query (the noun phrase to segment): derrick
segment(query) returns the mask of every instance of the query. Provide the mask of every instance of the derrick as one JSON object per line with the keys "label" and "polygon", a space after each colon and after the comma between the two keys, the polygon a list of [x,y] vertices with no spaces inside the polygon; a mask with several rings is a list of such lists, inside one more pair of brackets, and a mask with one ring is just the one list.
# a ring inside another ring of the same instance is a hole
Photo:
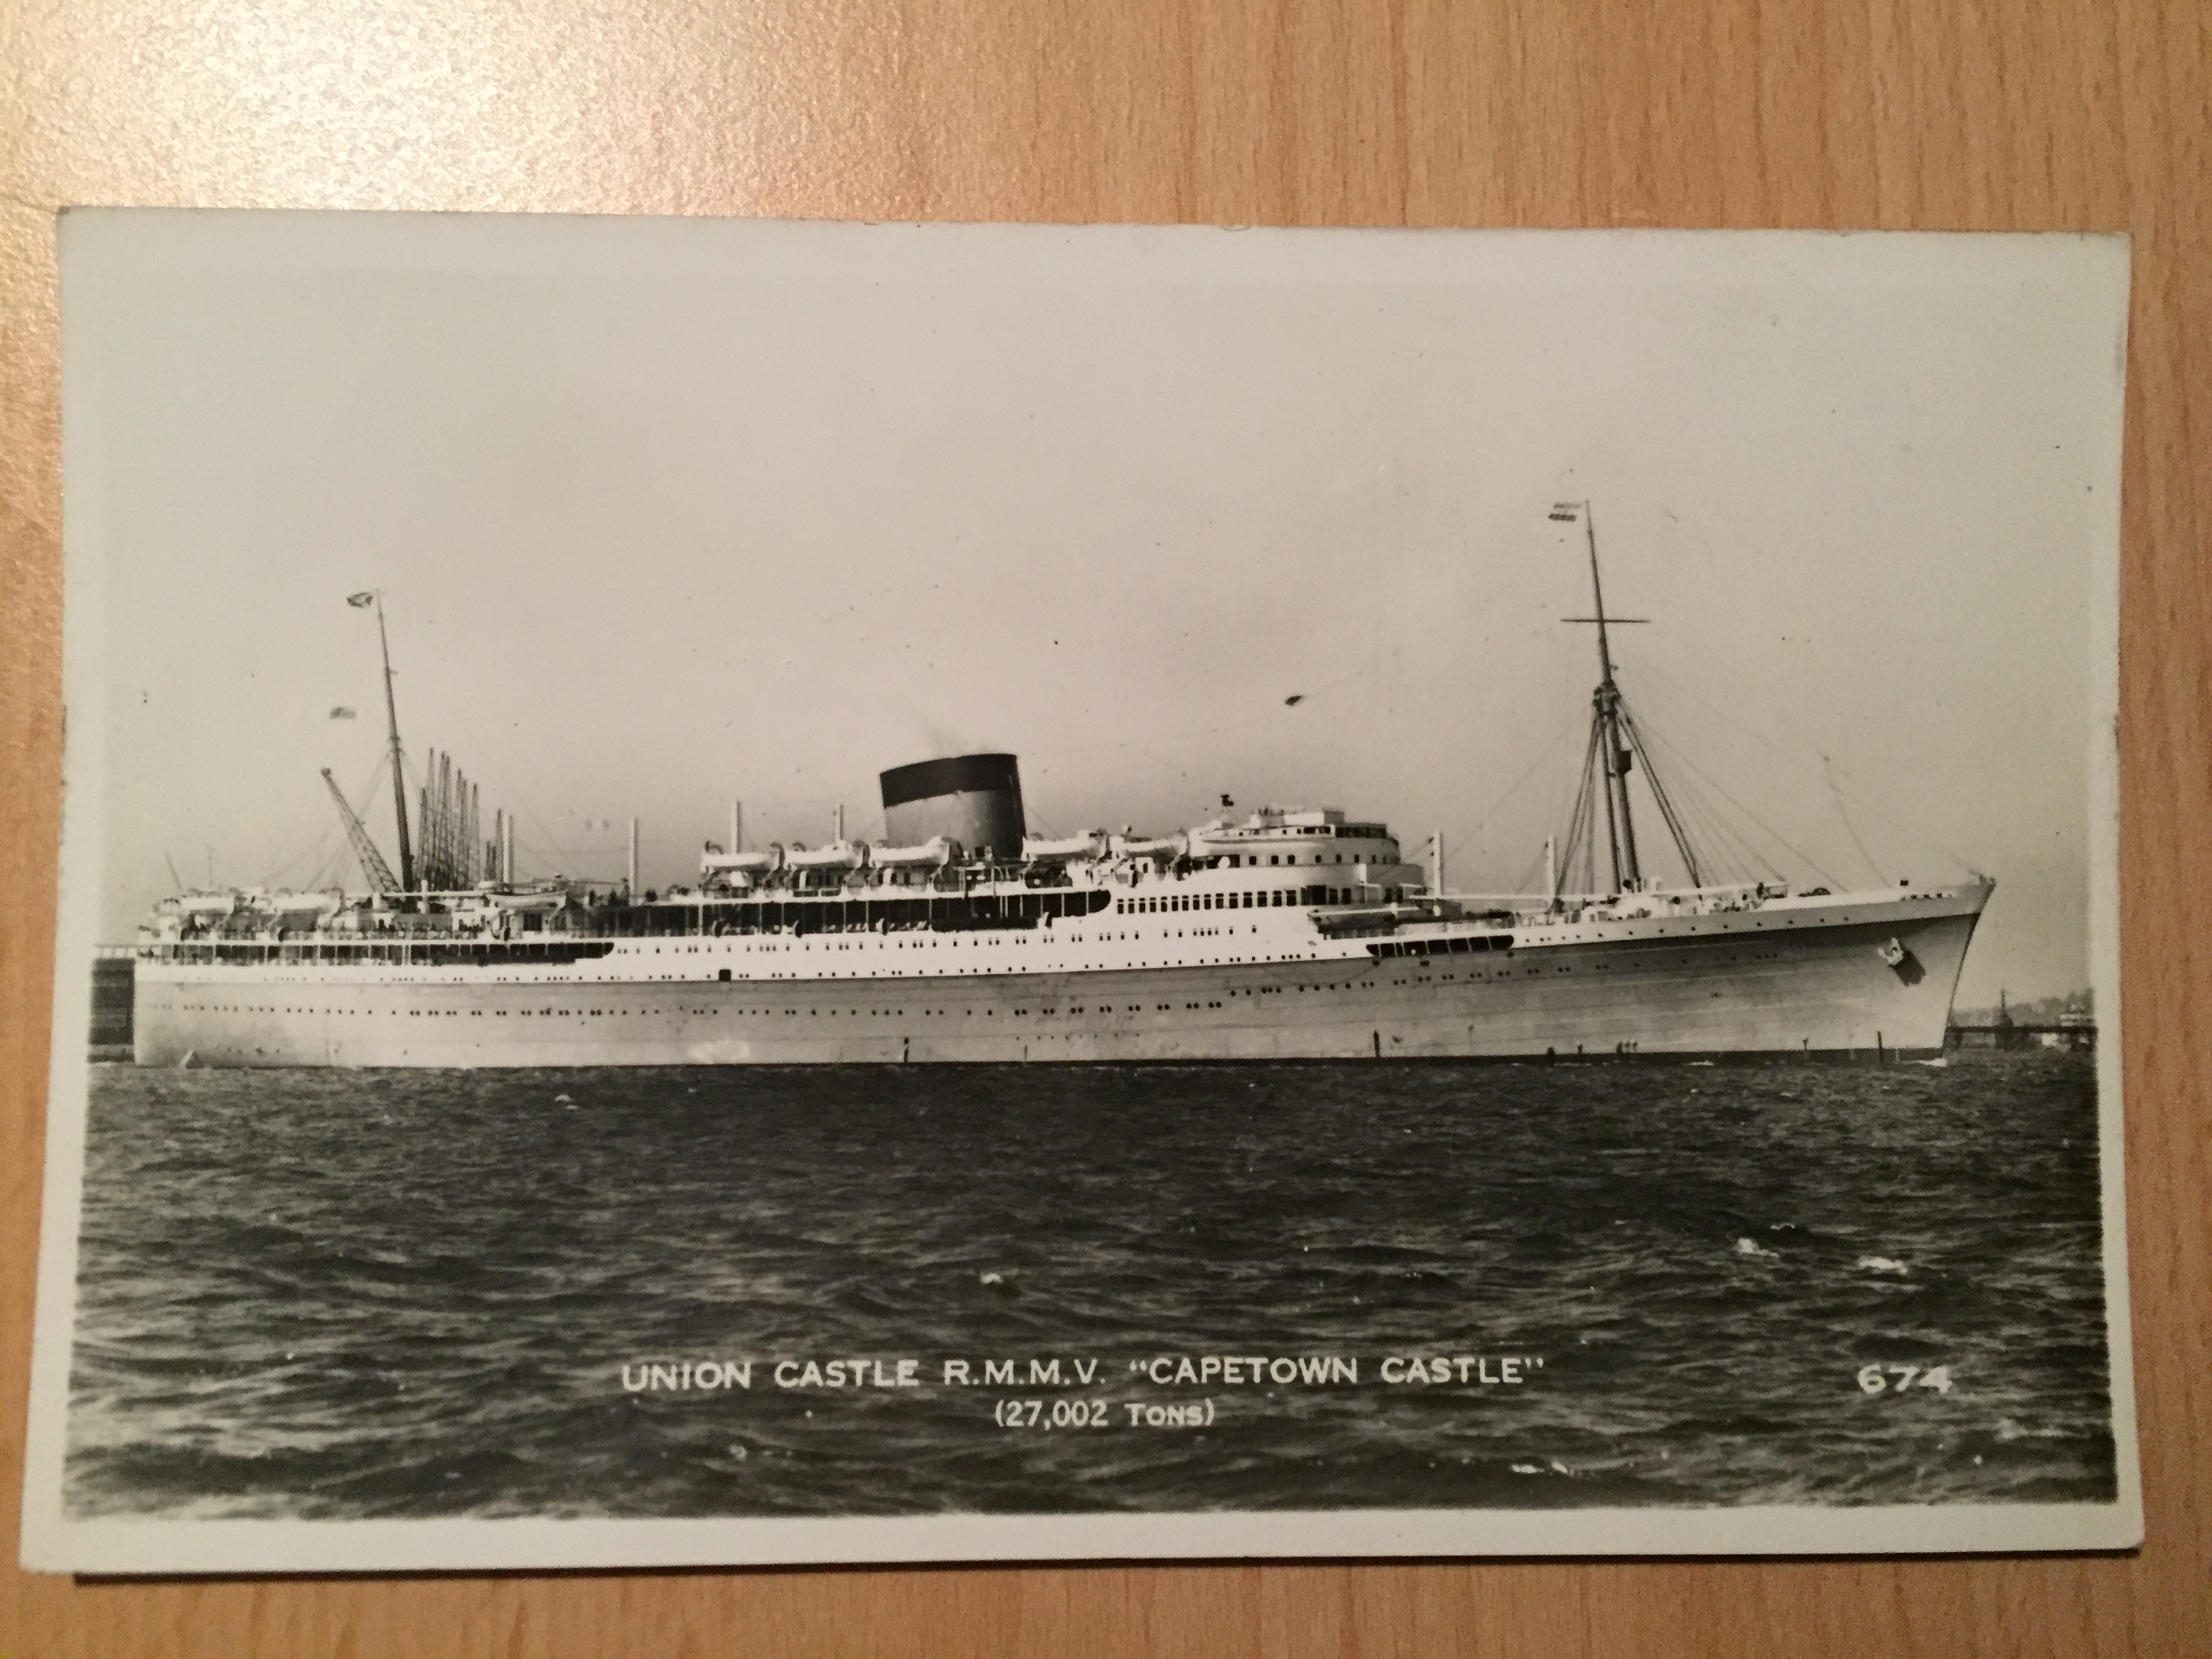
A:
{"label": "derrick", "polygon": [[374,893],[390,896],[404,890],[379,851],[358,815],[355,812],[334,778],[331,769],[325,767],[320,773],[343,823],[352,849]]}

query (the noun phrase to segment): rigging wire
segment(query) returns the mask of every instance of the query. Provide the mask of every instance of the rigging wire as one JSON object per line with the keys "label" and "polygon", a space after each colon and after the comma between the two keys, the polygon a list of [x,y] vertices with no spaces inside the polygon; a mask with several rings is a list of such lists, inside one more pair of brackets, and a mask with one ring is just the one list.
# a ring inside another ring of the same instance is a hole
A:
{"label": "rigging wire", "polygon": [[[1660,805],[1692,885],[1704,885],[1706,877],[1725,872],[1738,879],[1748,878],[1753,866],[1765,873],[1778,876],[1781,872],[1751,846],[1691,781],[1677,777],[1671,787],[1661,781],[1661,769],[1650,753],[1650,744],[1659,740],[1655,732],[1648,739],[1624,705],[1621,710],[1624,727],[1631,732],[1636,752],[1642,759],[1648,788]],[[1702,846],[1706,850],[1694,860],[1684,850]]]}
{"label": "rigging wire", "polygon": [[[1534,760],[1502,796],[1496,798],[1474,823],[1444,847],[1447,862],[1455,861],[1464,850],[1480,845],[1480,836],[1537,773],[1556,761],[1567,739],[1580,724],[1582,699],[1567,690],[1570,684],[1579,680],[1581,672],[1563,656],[1560,665],[1560,695],[1553,701],[1566,712],[1554,733],[1540,748]],[[1565,769],[1559,767],[1553,799],[1549,811],[1539,813],[1543,822],[1556,822],[1565,797]],[[1537,867],[1542,864],[1540,848],[1536,856]],[[1525,878],[1517,884],[1525,889],[1528,881]]]}
{"label": "rigging wire", "polygon": [[[307,866],[307,878],[296,890],[316,891],[332,886],[343,887],[346,868],[353,861],[349,838],[344,836],[342,826],[333,827],[326,818],[323,830],[312,842],[295,853],[283,863],[265,872],[261,884],[271,891],[284,890],[287,878],[303,865]],[[365,796],[383,778],[386,758],[380,756],[362,793]]]}
{"label": "rigging wire", "polygon": [[270,891],[296,890],[288,887],[288,878],[304,865],[307,869],[309,876],[305,890],[313,890],[320,885],[320,878],[330,861],[331,830],[326,826],[313,842],[302,847],[282,864],[272,867],[265,866],[259,885]]}
{"label": "rigging wire", "polygon": [[1767,858],[1697,786],[1694,780],[1677,779],[1686,811],[1695,819],[1698,835],[1709,848],[1717,848],[1717,868],[1725,870],[1735,881],[1745,882],[1761,878],[1784,878],[1785,872]]}
{"label": "rigging wire", "polygon": [[[1686,807],[1697,820],[1701,836],[1720,848],[1722,861],[1738,881],[1767,878],[1784,879],[1786,873],[1699,785],[1719,787],[1686,759],[1676,747],[1654,732],[1651,741],[1665,747],[1671,757],[1680,761],[1687,776],[1678,778]],[[1778,835],[1776,843],[1791,856],[1802,856]],[[1745,808],[1736,809],[1749,817]]]}
{"label": "rigging wire", "polygon": [[1642,763],[1646,787],[1656,804],[1693,889],[1704,884],[1694,845],[1686,831],[1657,767],[1654,763],[1626,699],[1620,699],[1616,704],[1616,718],[1621,728],[1626,732],[1632,750]]}
{"label": "rigging wire", "polygon": [[1886,872],[1875,861],[1859,836],[1851,821],[1840,789],[1835,782],[1832,758],[1825,753],[1821,756],[1824,778],[1827,781],[1839,817],[1854,847],[1882,885],[1887,886],[1889,879]]}
{"label": "rigging wire", "polygon": [[1516,879],[1510,891],[1524,894],[1534,891],[1534,883],[1540,875],[1543,863],[1543,854],[1540,848]]}
{"label": "rigging wire", "polygon": [[1694,704],[1723,727],[1748,736],[1769,758],[1788,768],[1797,777],[1809,781],[1811,774],[1803,757],[1808,753],[1820,755],[1826,770],[1826,784],[1838,797],[1871,814],[1925,849],[1940,854],[1964,872],[1978,872],[1979,865],[1881,804],[1848,786],[1849,772],[1832,764],[1822,746],[1788,721],[1780,721],[1790,741],[1787,745],[1736,714],[1718,708],[1689,684],[1654,663],[1641,665],[1638,671],[1659,682],[1669,698],[1678,697]]}
{"label": "rigging wire", "polygon": [[1655,732],[1653,740],[1667,750],[1673,762],[1679,763],[1734,808],[1741,816],[1764,831],[1785,854],[1800,860],[1830,885],[1842,884],[1838,878],[1802,852],[1699,768],[1679,748]]}
{"label": "rigging wire", "polygon": [[1581,891],[1595,891],[1595,811],[1594,782],[1601,732],[1599,724],[1592,721],[1579,774],[1579,785],[1562,848],[1557,856],[1559,871],[1563,874],[1575,869],[1577,858],[1583,858],[1588,873],[1581,885]]}
{"label": "rigging wire", "polygon": [[1579,719],[1579,712],[1564,724],[1522,773],[1479,819],[1447,848],[1447,858],[1452,858],[1474,841],[1535,775],[1557,759],[1561,745]]}
{"label": "rigging wire", "polygon": [[[381,748],[366,781],[355,793],[363,805],[354,805],[354,797],[348,797],[348,805],[366,828],[368,822],[368,805],[388,781],[390,758],[389,750]],[[334,882],[342,886],[347,867],[356,863],[349,836],[343,854],[333,854],[332,873]],[[368,871],[361,872],[365,884],[371,881]]]}

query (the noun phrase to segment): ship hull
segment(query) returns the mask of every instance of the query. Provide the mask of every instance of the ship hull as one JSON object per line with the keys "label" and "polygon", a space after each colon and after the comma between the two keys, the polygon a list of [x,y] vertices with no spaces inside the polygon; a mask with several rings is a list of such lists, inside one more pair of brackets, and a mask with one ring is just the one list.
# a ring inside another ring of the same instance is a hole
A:
{"label": "ship hull", "polygon": [[241,967],[141,961],[137,976],[136,1058],[148,1065],[484,1067],[731,1064],[1068,1063],[1461,1060],[1926,1059],[1941,1054],[1955,982],[1987,889],[1972,887],[1826,910],[1523,931],[1516,947],[1485,954],[1391,957],[1361,941],[1320,941],[1283,926],[1298,917],[1155,937],[1109,929],[1000,941],[972,940],[959,963],[888,955],[925,942],[876,938],[762,945],[720,939],[631,945],[588,968],[514,979],[434,968],[401,975],[372,967],[281,963]]}

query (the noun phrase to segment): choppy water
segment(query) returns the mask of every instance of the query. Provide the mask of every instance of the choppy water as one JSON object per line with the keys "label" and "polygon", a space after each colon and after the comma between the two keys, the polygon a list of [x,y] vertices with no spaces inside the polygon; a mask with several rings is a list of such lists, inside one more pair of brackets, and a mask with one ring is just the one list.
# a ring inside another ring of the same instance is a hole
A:
{"label": "choppy water", "polygon": [[[2090,1063],[2070,1054],[1965,1057],[1946,1069],[1281,1066],[252,1073],[94,1068],[67,1493],[75,1513],[319,1516],[778,1514],[1104,1509],[2094,1500],[2113,1493]],[[1153,1382],[1130,1362],[1229,1355],[1354,1358],[1357,1386]],[[1098,1363],[1091,1387],[939,1387],[945,1359],[1039,1358]],[[778,1389],[774,1363],[917,1359],[915,1389]],[[1541,1358],[1520,1382],[1383,1383],[1385,1358]],[[648,1362],[754,1361],[751,1389],[632,1391]],[[1107,1428],[1000,1428],[994,1407],[1014,1398],[1105,1401]],[[1208,1402],[1211,1427],[1152,1426],[1127,1411]]]}

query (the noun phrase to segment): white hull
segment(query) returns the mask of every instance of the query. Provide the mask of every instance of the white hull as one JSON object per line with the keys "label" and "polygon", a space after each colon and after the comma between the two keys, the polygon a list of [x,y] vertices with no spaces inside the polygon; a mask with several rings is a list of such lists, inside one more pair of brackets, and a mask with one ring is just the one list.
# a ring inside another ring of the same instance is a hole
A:
{"label": "white hull", "polygon": [[1860,894],[1723,914],[1553,923],[1515,928],[1510,950],[1379,958],[1369,940],[1322,938],[1303,911],[1094,918],[1070,925],[1000,933],[623,939],[582,963],[507,969],[282,961],[244,964],[142,960],[137,969],[136,1057],[145,1065],[479,1067],[723,1064],[1091,1062],[1524,1058],[1552,1056],[1917,1058],[1941,1053],[1954,985],[1989,887],[1980,883],[1909,893]]}

